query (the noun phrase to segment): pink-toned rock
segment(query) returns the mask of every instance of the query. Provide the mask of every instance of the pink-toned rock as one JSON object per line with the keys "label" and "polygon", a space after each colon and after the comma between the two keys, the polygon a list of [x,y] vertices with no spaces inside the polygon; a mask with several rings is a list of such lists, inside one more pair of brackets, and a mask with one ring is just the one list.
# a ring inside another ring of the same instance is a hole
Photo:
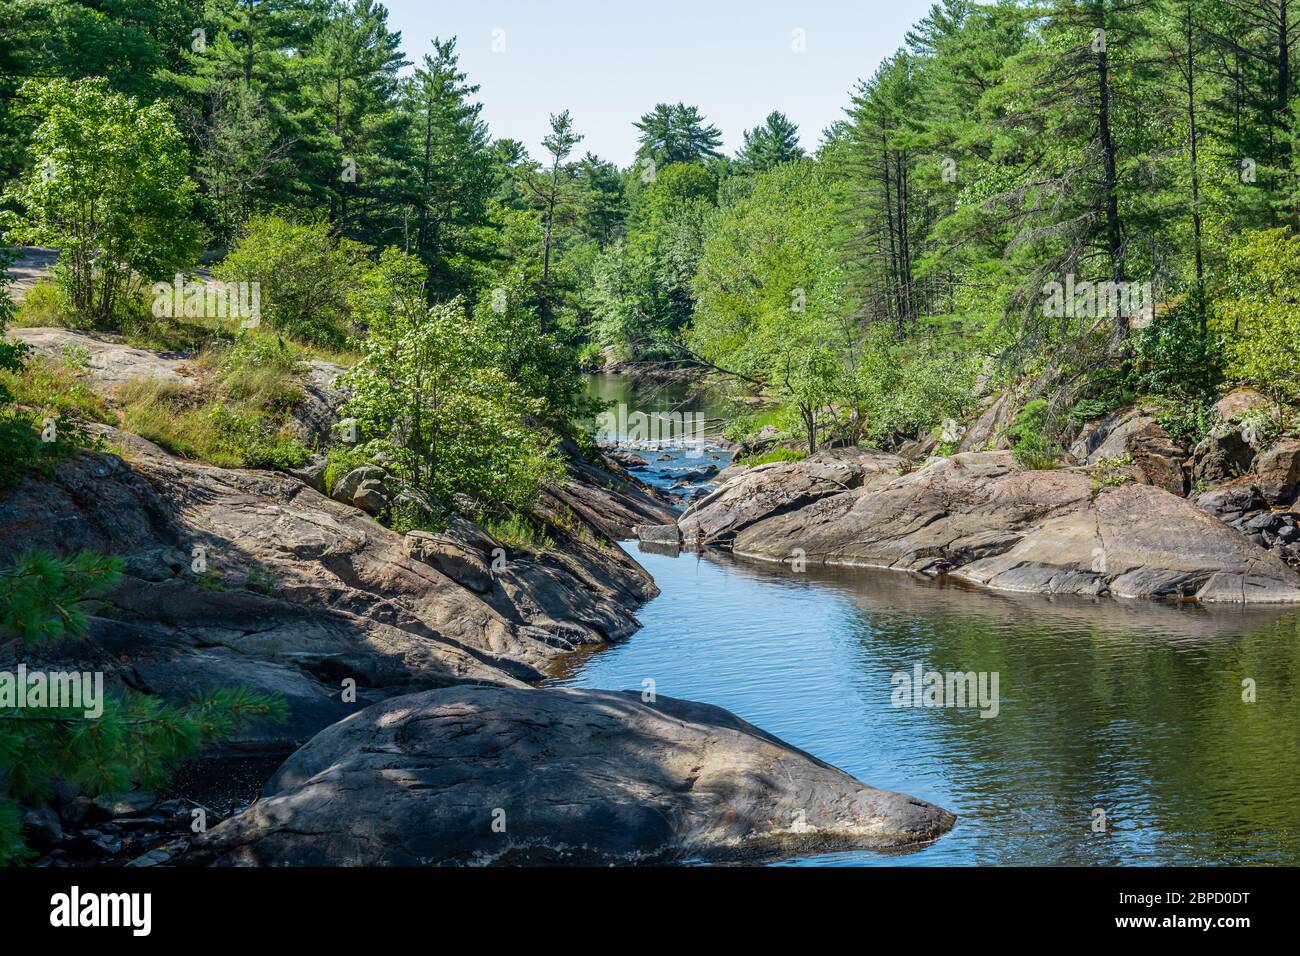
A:
{"label": "pink-toned rock", "polygon": [[1253,411],[1260,409],[1270,408],[1274,405],[1271,400],[1261,393],[1253,389],[1244,387],[1232,390],[1217,401],[1212,408],[1222,419],[1234,419]]}

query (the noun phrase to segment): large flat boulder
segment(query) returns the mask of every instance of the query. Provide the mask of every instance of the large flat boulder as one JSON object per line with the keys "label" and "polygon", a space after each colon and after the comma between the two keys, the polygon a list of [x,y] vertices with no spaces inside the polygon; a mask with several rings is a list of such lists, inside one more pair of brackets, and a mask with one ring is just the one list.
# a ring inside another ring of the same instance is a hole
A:
{"label": "large flat boulder", "polygon": [[959,454],[901,476],[873,475],[860,487],[750,522],[731,542],[736,554],[789,562],[798,548],[807,561],[950,574],[990,587],[1018,591],[1152,598],[1193,598],[1208,602],[1300,602],[1300,577],[1282,561],[1191,502],[1153,486],[1135,483],[1103,488],[1083,469],[1027,471],[1007,452]]}
{"label": "large flat boulder", "polygon": [[823,498],[841,493],[858,486],[869,476],[895,475],[904,469],[904,460],[895,455],[861,451],[856,448],[822,452],[798,462],[778,462],[753,467],[732,478],[715,491],[694,502],[677,521],[685,544],[698,546],[729,545],[738,534],[755,522],[777,514],[801,509]]}
{"label": "large flat boulder", "polygon": [[132,347],[105,336],[60,328],[21,328],[9,330],[9,336],[28,345],[34,353],[49,358],[60,359],[70,350],[83,350],[86,373],[97,391],[108,394],[118,386],[136,379],[158,379],[186,387],[194,385],[197,381],[186,371],[187,357],[173,353],[162,353]]}
{"label": "large flat boulder", "polygon": [[932,841],[951,828],[955,816],[939,807],[902,794],[875,789],[714,706],[661,697],[649,704],[634,692],[456,687],[399,697],[369,708],[320,733],[281,766],[255,804],[194,840],[185,862],[227,865],[384,865],[672,863],[693,859],[760,858],[852,848],[899,848]]}

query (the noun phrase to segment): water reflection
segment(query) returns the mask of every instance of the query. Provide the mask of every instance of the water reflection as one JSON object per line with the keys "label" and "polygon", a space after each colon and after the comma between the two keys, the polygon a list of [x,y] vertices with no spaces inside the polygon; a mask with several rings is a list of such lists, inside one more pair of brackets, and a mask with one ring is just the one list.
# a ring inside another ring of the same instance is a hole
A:
{"label": "water reflection", "polygon": [[[668,556],[634,551],[663,592],[641,612],[644,629],[616,647],[567,662],[553,681],[572,686],[635,688],[653,677],[658,693],[716,703],[874,785],[913,793],[959,813],[957,829],[932,846],[905,855],[839,854],[793,861],[808,864],[1121,864],[1300,863],[1300,723],[1297,719],[1297,680],[1300,676],[1300,612],[1004,594],[883,571],[809,568],[807,572],[719,555]],[[891,705],[891,675],[920,663],[927,669],[998,672],[1001,708],[996,719],[981,719],[976,709],[898,708]],[[1242,702],[1242,681],[1255,681],[1257,703]],[[1091,830],[1096,807],[1106,814],[1106,832]]]}

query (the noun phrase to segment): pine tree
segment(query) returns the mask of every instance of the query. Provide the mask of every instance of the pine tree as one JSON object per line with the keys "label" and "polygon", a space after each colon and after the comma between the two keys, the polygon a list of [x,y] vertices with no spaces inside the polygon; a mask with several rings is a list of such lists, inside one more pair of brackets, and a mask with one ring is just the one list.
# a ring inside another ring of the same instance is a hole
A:
{"label": "pine tree", "polygon": [[564,163],[584,136],[575,132],[569,110],[550,116],[551,131],[542,141],[551,158],[549,168],[542,170],[535,163],[523,167],[523,181],[534,200],[540,208],[543,218],[542,269],[538,298],[543,332],[551,326],[554,310],[554,298],[551,287],[551,264],[557,237],[557,219],[572,217],[574,169]]}
{"label": "pine tree", "polygon": [[721,132],[715,125],[707,124],[698,108],[680,102],[676,104],[658,103],[651,112],[645,114],[633,125],[641,131],[639,157],[653,161],[659,167],[674,163],[693,163],[720,156]]}
{"label": "pine tree", "polygon": [[737,155],[737,162],[743,170],[751,172],[764,171],[781,164],[802,158],[805,152],[799,145],[798,127],[781,111],[773,111],[767,116],[763,125],[750,129],[744,133],[744,145]]}
{"label": "pine tree", "polygon": [[472,263],[486,259],[490,252],[478,241],[476,230],[487,223],[487,203],[494,184],[492,158],[486,125],[479,117],[481,105],[470,100],[479,87],[466,84],[466,74],[459,69],[455,38],[445,41],[433,39],[434,55],[426,55],[412,77],[401,85],[401,109],[408,133],[412,172],[409,204],[415,224],[413,241],[406,243],[428,268],[426,287],[430,302],[443,301],[468,290]]}
{"label": "pine tree", "polygon": [[[22,842],[20,807],[47,797],[54,778],[69,780],[90,794],[116,794],[136,784],[149,790],[163,783],[181,761],[197,754],[205,744],[227,737],[252,720],[282,720],[287,710],[282,699],[237,688],[199,694],[186,707],[175,707],[148,695],[129,692],[106,701],[98,718],[65,708],[0,706],[0,866],[28,861],[32,855]],[[68,638],[86,636],[88,629],[87,601],[114,589],[122,578],[123,559],[82,551],[66,559],[42,552],[27,552],[0,573],[0,640],[31,649]]]}
{"label": "pine tree", "polygon": [[314,192],[328,203],[329,218],[339,234],[377,245],[400,236],[401,225],[396,218],[404,169],[399,155],[403,124],[397,109],[398,71],[408,64],[400,50],[401,35],[388,30],[386,8],[372,0],[335,3],[323,28],[313,37],[304,62],[303,104],[311,111],[303,136],[312,150],[313,165],[309,172]]}

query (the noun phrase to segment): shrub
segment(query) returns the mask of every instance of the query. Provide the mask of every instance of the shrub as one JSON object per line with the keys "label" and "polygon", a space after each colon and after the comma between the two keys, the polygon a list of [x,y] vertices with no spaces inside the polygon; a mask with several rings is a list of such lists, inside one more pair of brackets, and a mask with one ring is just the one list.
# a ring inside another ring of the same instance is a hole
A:
{"label": "shrub", "polygon": [[1219,321],[1231,324],[1237,336],[1229,347],[1228,376],[1256,387],[1280,401],[1300,401],[1300,301],[1296,298],[1300,285],[1300,237],[1281,228],[1246,234],[1229,252],[1228,260],[1230,277],[1227,289],[1215,306]]}
{"label": "shrub", "polygon": [[353,241],[333,238],[328,222],[294,223],[277,216],[266,215],[250,218],[231,253],[213,270],[217,278],[228,282],[259,283],[262,316],[272,328],[303,341],[338,348],[345,345],[352,330],[349,317],[348,294],[366,265],[365,247]]}
{"label": "shrub", "polygon": [[133,296],[142,279],[149,281],[190,265],[198,249],[198,228],[192,215],[196,188],[186,175],[188,161],[184,140],[165,102],[140,105],[134,98],[112,91],[106,78],[92,77],[83,79],[28,80],[20,91],[25,110],[39,120],[29,145],[33,161],[27,178],[8,194],[19,211],[8,219],[13,240],[58,248],[61,263],[54,273],[77,320],[96,326],[110,326],[123,299]]}
{"label": "shrub", "polygon": [[1016,460],[1024,467],[1033,470],[1044,470],[1054,468],[1059,451],[1055,443],[1045,434],[1049,406],[1047,400],[1039,398],[1030,401],[1020,410],[1013,424],[1007,431]]}
{"label": "shrub", "polygon": [[1091,471],[1092,479],[1100,486],[1119,486],[1133,481],[1133,477],[1126,469],[1133,465],[1132,456],[1126,453],[1121,455],[1112,457],[1104,457],[1098,460]]}
{"label": "shrub", "polygon": [[24,299],[18,306],[16,324],[25,327],[65,327],[69,324],[70,308],[66,296],[56,284],[49,280],[41,280],[28,290]]}
{"label": "shrub", "polygon": [[1223,380],[1226,346],[1221,336],[1201,329],[1200,322],[1191,305],[1185,303],[1156,315],[1150,323],[1139,330],[1134,338],[1132,381],[1139,392],[1203,401],[1213,397]]}
{"label": "shrub", "polygon": [[367,328],[363,359],[340,378],[352,391],[344,412],[355,417],[363,433],[392,456],[391,468],[405,484],[429,496],[438,505],[448,505],[455,494],[464,494],[484,504],[502,504],[525,511],[534,503],[542,484],[563,474],[554,450],[555,438],[537,425],[550,410],[546,402],[522,392],[501,370],[499,344],[492,331],[467,317],[459,300],[429,308],[424,298],[423,269],[419,261],[390,247],[354,291],[353,309]]}
{"label": "shrub", "polygon": [[29,349],[23,344],[5,339],[4,332],[13,310],[7,291],[7,258],[0,254],[0,488],[15,484],[31,473],[46,473],[55,460],[72,448],[94,444],[84,427],[85,420],[106,421],[111,419],[102,401],[79,380],[67,364],[44,358],[28,360]]}

